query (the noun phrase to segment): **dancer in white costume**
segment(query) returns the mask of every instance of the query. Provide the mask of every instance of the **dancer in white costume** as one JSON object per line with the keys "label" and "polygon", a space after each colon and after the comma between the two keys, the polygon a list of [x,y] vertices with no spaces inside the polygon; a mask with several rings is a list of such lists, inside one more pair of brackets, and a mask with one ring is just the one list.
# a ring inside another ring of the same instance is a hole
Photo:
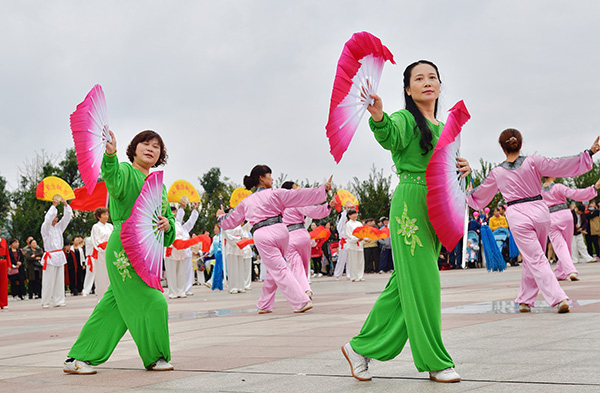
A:
{"label": "dancer in white costume", "polygon": [[[171,246],[172,247],[166,247],[165,262],[166,276],[168,284],[168,296],[170,299],[181,298],[186,298],[187,269],[186,262],[186,255],[189,249],[177,249]],[[176,240],[186,240],[186,233],[180,222],[175,221],[176,235]],[[174,214],[177,209],[173,206],[172,208],[171,208]]]}
{"label": "dancer in white costume", "polygon": [[232,229],[223,231],[225,239],[225,250],[227,271],[229,292],[233,294],[246,292],[245,287],[245,281],[243,261],[243,251],[237,246],[237,242],[241,241],[244,237],[244,230],[241,225]]}
{"label": "dancer in white costume", "polygon": [[91,238],[92,253],[91,258],[92,268],[88,267],[88,272],[92,271],[89,280],[87,273],[84,282],[83,296],[87,296],[91,293],[92,285],[95,281],[95,291],[98,301],[101,300],[110,283],[106,263],[106,242],[108,241],[113,230],[113,225],[108,222],[109,216],[109,212],[107,208],[102,207],[95,210],[94,214],[98,222],[92,227]]}
{"label": "dancer in white costume", "polygon": [[[345,270],[348,259],[347,249],[346,240],[347,242],[346,235],[345,226],[348,220],[347,214],[347,210],[356,207],[348,203],[344,207],[340,215],[336,228],[339,234],[339,238],[338,257],[334,272],[334,276],[336,280],[340,280],[339,279]],[[350,279],[350,275],[348,269],[346,269],[346,276]]]}
{"label": "dancer in white costume", "polygon": [[[252,262],[253,251],[251,245],[248,245],[242,249],[243,266],[244,270],[243,274],[244,280],[244,290],[250,290],[251,288],[253,263]],[[250,231],[252,226],[249,222],[242,226],[244,233],[244,238],[247,239],[252,238]]]}
{"label": "dancer in white costume", "polygon": [[[65,200],[58,196],[53,199],[52,205],[46,214],[41,229],[41,233],[45,252],[42,261],[43,266],[42,279],[42,295],[41,304],[43,308],[47,308],[51,305],[55,307],[65,307],[64,276],[64,265],[67,263],[65,254],[63,250],[64,243],[63,234],[69,223],[72,216],[72,210]],[[59,222],[57,215],[58,211],[56,207],[61,201],[64,205],[64,213],[62,218]]]}
{"label": "dancer in white costume", "polygon": [[[188,202],[183,197],[176,215],[175,220],[181,224],[184,232],[184,238],[181,240],[186,240],[190,239],[189,232],[193,229],[199,214],[197,210],[198,206],[198,202],[193,202],[194,208],[187,221],[183,223],[185,212],[185,208]],[[192,253],[189,248],[185,250],[185,271],[186,275],[185,294],[189,296],[193,295],[191,289],[194,283],[194,272],[192,260]]]}

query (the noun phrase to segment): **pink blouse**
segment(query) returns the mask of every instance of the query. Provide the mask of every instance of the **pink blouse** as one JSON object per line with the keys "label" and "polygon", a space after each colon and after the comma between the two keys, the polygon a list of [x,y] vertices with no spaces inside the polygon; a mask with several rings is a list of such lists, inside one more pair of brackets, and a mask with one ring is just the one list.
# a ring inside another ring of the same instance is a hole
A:
{"label": "pink blouse", "polygon": [[321,203],[325,201],[327,197],[327,193],[324,185],[317,188],[283,189],[259,189],[241,201],[236,208],[232,210],[229,214],[219,217],[220,225],[223,230],[232,229],[239,225],[245,220],[253,225],[266,219],[280,215],[286,208],[293,207],[300,207],[313,205]]}
{"label": "pink blouse", "polygon": [[482,184],[466,194],[466,202],[473,208],[479,210],[485,207],[493,198],[498,191],[502,193],[505,200],[509,202],[524,198],[533,197],[541,194],[541,177],[545,176],[552,177],[566,177],[577,176],[586,172],[592,168],[593,162],[590,152],[587,150],[576,156],[559,158],[548,158],[541,156],[520,156],[512,163],[504,162],[493,169]]}
{"label": "pink blouse", "polygon": [[320,219],[326,217],[330,214],[330,207],[328,203],[323,204],[311,206],[297,207],[291,207],[284,210],[283,215],[283,222],[285,225],[289,225],[302,223],[303,225],[305,218],[305,216],[314,219]]}
{"label": "pink blouse", "polygon": [[559,183],[552,183],[550,186],[542,188],[542,196],[548,207],[567,203],[567,198],[577,201],[589,200],[597,196],[597,192],[594,185],[583,189],[573,189]]}

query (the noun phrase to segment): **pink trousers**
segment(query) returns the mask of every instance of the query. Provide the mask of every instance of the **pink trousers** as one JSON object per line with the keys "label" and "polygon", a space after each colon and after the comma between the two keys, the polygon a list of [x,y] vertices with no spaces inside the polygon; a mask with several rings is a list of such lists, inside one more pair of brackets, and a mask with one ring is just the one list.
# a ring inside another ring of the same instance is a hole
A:
{"label": "pink trousers", "polygon": [[546,205],[543,201],[533,201],[509,206],[506,213],[507,219],[515,241],[523,257],[521,282],[519,292],[515,302],[534,306],[536,295],[540,292],[549,305],[554,306],[568,297],[562,289],[553,273],[545,254],[548,233],[550,229],[550,214]]}
{"label": "pink trousers", "polygon": [[265,264],[267,272],[263,286],[261,296],[257,303],[258,310],[269,310],[273,308],[275,292],[278,286],[283,294],[294,310],[302,309],[310,300],[287,264],[285,258],[289,240],[289,236],[287,228],[284,224],[280,223],[257,229],[254,233],[254,240],[262,261]]}
{"label": "pink trousers", "polygon": [[549,235],[551,242],[558,260],[554,274],[558,280],[566,280],[572,272],[578,274],[572,259],[571,249],[574,230],[573,216],[570,210],[565,209],[550,213],[551,221],[551,225]]}

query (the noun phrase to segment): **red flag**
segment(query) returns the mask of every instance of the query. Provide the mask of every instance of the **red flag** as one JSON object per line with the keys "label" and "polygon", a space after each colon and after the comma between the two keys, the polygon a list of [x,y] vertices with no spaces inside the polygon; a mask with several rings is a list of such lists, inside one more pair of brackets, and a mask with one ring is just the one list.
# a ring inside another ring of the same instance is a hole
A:
{"label": "red flag", "polygon": [[98,182],[91,195],[89,195],[85,186],[74,190],[75,198],[70,205],[73,209],[83,211],[93,211],[99,207],[107,207],[108,194],[106,186],[104,182]]}

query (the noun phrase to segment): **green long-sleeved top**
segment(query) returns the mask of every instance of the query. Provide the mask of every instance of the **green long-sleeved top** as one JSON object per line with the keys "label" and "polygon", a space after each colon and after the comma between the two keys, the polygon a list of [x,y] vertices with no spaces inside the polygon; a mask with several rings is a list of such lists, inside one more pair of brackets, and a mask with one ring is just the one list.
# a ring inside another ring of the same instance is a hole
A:
{"label": "green long-sleeved top", "polygon": [[[370,117],[369,122],[370,126],[378,143],[385,149],[391,151],[393,160],[398,174],[402,172],[425,172],[434,149],[431,149],[425,156],[419,144],[421,135],[419,131],[415,132],[417,126],[413,115],[407,110],[403,109],[390,115],[384,112],[383,118],[381,122],[376,122]],[[443,127],[443,122],[435,125],[427,120],[433,136],[432,145],[435,146],[441,134]]]}
{"label": "green long-sleeved top", "polygon": [[[119,163],[117,156],[109,156],[105,154],[102,162],[101,171],[103,177],[110,197],[109,202],[110,214],[116,230],[120,231],[120,226],[130,215],[134,204],[142,189],[146,176],[140,170],[136,169],[128,162]],[[175,224],[174,217],[169,206],[166,187],[163,184],[163,194],[162,215],[168,219],[170,225],[169,230],[165,232],[164,243],[165,247],[171,245],[175,239]]]}

